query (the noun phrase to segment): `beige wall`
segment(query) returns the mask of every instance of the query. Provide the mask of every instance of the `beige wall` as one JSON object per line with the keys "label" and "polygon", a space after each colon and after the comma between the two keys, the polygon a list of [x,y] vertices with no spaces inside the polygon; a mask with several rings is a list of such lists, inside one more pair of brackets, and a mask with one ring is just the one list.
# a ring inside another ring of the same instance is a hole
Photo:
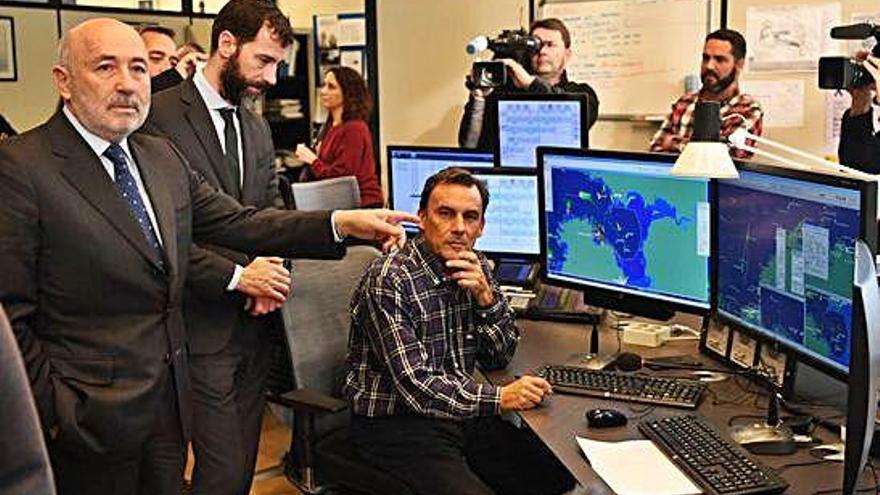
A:
{"label": "beige wall", "polygon": [[0,7],[0,16],[10,16],[14,19],[17,72],[18,81],[14,82],[0,82],[0,111],[10,122],[17,131],[22,132],[46,120],[54,110],[56,96],[51,80],[51,68],[55,60],[56,16],[54,10]]}
{"label": "beige wall", "polygon": [[[365,11],[365,4],[363,0],[277,0],[277,5],[286,15],[290,17],[291,23],[296,29],[312,29],[312,15],[347,13],[360,13]],[[428,3],[428,0],[413,0],[413,3]],[[383,0],[377,0],[377,3],[383,3]]]}
{"label": "beige wall", "polygon": [[494,0],[487,2],[468,0],[419,1],[405,0],[377,0],[379,83],[380,116],[381,122],[380,136],[383,184],[387,184],[385,157],[385,146],[396,144],[456,145],[458,125],[468,94],[464,84],[465,74],[469,72],[472,59],[465,52],[466,43],[478,34],[494,34],[502,29],[520,26],[520,12],[528,23],[528,0]]}

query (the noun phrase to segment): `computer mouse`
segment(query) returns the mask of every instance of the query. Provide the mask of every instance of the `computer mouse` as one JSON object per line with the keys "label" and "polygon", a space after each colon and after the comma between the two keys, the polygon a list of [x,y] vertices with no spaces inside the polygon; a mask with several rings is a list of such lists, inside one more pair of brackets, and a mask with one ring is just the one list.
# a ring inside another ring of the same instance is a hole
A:
{"label": "computer mouse", "polygon": [[590,428],[603,428],[623,426],[627,423],[627,417],[621,412],[617,410],[611,409],[593,408],[595,409],[590,409],[585,412],[585,418]]}
{"label": "computer mouse", "polygon": [[772,426],[765,424],[754,424],[750,425],[736,426],[731,428],[730,433],[732,439],[752,453],[760,455],[785,455],[794,453],[797,447],[790,429],[784,426]]}

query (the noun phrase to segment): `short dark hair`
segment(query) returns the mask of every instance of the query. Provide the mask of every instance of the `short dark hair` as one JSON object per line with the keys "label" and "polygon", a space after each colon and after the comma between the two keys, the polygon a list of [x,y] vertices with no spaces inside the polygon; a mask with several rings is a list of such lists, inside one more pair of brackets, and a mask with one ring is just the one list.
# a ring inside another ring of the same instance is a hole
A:
{"label": "short dark hair", "polygon": [[482,214],[484,215],[489,203],[490,196],[485,182],[475,177],[467,170],[455,167],[450,167],[440,171],[427,179],[422,192],[419,205],[419,210],[423,211],[427,210],[430,197],[433,191],[438,185],[445,184],[459,185],[467,187],[477,187],[482,201]]}
{"label": "short dark hair", "polygon": [[537,29],[539,28],[557,31],[561,33],[565,48],[570,48],[571,44],[571,38],[569,30],[563,22],[557,18],[545,18],[533,22],[530,27],[529,32],[531,34]]}
{"label": "short dark hair", "polygon": [[174,40],[177,33],[171,28],[163,26],[155,25],[144,25],[139,28],[138,31],[140,35],[147,33],[155,33],[167,36]]}
{"label": "short dark hair", "polygon": [[336,66],[327,70],[327,73],[332,73],[339,85],[343,96],[343,106],[342,121],[346,121],[359,119],[367,122],[372,108],[372,98],[368,90],[365,82],[362,76],[355,70],[348,67]]}
{"label": "short dark hair", "polygon": [[253,40],[264,25],[268,25],[281,42],[285,48],[294,42],[294,34],[288,18],[274,5],[269,0],[230,0],[219,12],[213,22],[211,38],[211,51],[212,55],[217,49],[220,35],[224,30],[230,32],[237,40],[240,46]]}
{"label": "short dark hair", "polygon": [[740,33],[734,30],[728,29],[719,29],[707,35],[704,41],[715,40],[725,41],[731,44],[731,50],[733,55],[736,60],[741,60],[746,56],[747,50],[747,46],[746,41]]}

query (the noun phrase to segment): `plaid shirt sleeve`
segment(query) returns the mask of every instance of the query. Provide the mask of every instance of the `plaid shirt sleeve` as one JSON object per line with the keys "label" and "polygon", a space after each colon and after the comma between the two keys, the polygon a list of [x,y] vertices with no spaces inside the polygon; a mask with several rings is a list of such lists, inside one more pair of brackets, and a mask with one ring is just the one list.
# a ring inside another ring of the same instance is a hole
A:
{"label": "plaid shirt sleeve", "polygon": [[[763,111],[759,103],[754,99],[748,95],[742,94],[731,104],[729,109],[722,116],[722,126],[721,133],[722,137],[726,138],[731,134],[741,127],[753,134],[757,136],[761,136],[763,129]],[[753,154],[747,151],[731,147],[730,152],[731,156],[738,159],[747,159],[751,158]],[[753,147],[757,144],[752,140],[747,140],[748,145]],[[738,118],[726,118],[734,114],[742,116],[742,119]]]}
{"label": "plaid shirt sleeve", "polygon": [[416,334],[416,328],[408,308],[409,304],[405,282],[388,271],[371,274],[365,281],[363,306],[358,310],[366,312],[363,321],[368,339],[394,381],[395,388],[409,408],[422,415],[445,418],[459,418],[492,415],[500,413],[501,392],[499,387],[490,384],[478,383],[469,377],[452,375],[430,367],[428,363],[427,350]]}
{"label": "plaid shirt sleeve", "polygon": [[653,137],[650,144],[650,151],[655,152],[671,152],[676,153],[681,152],[682,146],[682,117],[687,111],[688,107],[693,101],[695,97],[692,93],[680,98],[672,104],[670,113],[665,118],[660,128]]}
{"label": "plaid shirt sleeve", "polygon": [[479,352],[477,359],[480,366],[486,370],[498,369],[506,367],[513,357],[517,346],[520,334],[515,322],[515,315],[500,290],[497,284],[493,279],[489,278],[493,291],[495,302],[492,306],[477,311],[477,337],[479,341]]}

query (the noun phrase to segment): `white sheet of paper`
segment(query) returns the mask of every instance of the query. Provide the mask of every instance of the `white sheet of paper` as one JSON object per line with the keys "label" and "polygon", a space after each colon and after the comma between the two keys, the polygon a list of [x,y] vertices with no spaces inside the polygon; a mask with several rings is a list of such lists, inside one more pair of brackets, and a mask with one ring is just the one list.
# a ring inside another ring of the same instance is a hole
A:
{"label": "white sheet of paper", "polygon": [[841,125],[842,117],[845,112],[851,105],[852,98],[847,91],[825,91],[825,129],[824,146],[826,155],[831,156],[837,156],[839,143],[841,135]]}
{"label": "white sheet of paper", "polygon": [[745,80],[741,81],[742,92],[750,95],[760,104],[764,113],[763,124],[765,128],[774,127],[802,127],[804,123],[805,84],[803,79],[791,79],[787,80]]}
{"label": "white sheet of paper", "polygon": [[794,70],[799,71],[817,70],[819,56],[839,54],[843,47],[830,38],[830,27],[840,24],[841,14],[841,2],[823,4],[785,5],[757,6],[749,7],[746,12],[746,37],[749,47],[747,59],[749,70],[758,71]]}
{"label": "white sheet of paper", "polygon": [[[694,495],[703,492],[688,479],[650,440],[638,440],[618,442],[600,442],[577,436],[577,441],[580,447],[589,460],[594,471],[619,495]],[[634,473],[633,466],[638,466],[638,474]]]}

